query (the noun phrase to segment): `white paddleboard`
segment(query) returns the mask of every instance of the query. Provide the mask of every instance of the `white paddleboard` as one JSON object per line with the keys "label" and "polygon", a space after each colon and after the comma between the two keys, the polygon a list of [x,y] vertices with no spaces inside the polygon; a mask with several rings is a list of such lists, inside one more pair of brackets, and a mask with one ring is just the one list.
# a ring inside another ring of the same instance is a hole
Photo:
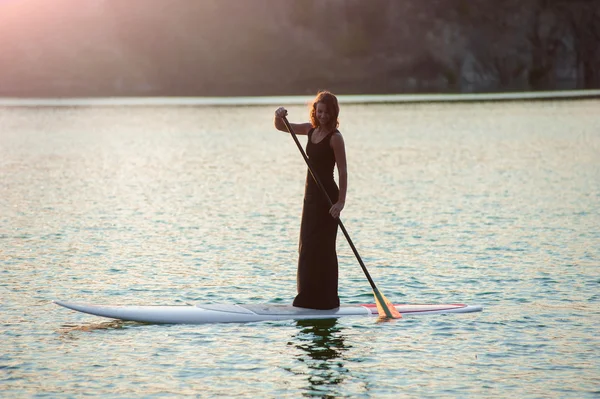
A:
{"label": "white paddleboard", "polygon": [[[357,305],[344,305],[338,308],[330,310],[320,310],[301,308],[288,305],[269,304],[231,305],[220,304],[210,305],[145,306],[94,305],[90,305],[60,301],[54,301],[59,305],[77,311],[94,315],[121,320],[163,324],[193,324],[216,323],[249,322],[294,319],[324,319],[351,316],[378,316],[377,307],[373,304]],[[483,307],[478,305],[452,304],[407,304],[394,306],[403,315],[415,315],[449,313],[466,313],[482,311]]]}

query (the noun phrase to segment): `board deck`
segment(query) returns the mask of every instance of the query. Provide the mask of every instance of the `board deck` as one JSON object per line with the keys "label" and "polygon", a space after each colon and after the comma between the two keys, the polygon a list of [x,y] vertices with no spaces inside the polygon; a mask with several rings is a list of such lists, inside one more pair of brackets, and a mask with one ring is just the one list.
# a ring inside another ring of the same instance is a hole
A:
{"label": "board deck", "polygon": [[[191,324],[247,322],[294,319],[318,319],[335,318],[351,316],[378,316],[376,304],[365,304],[343,305],[338,308],[330,310],[318,310],[295,307],[290,305],[268,304],[248,304],[244,305],[210,304],[163,306],[152,306],[92,305],[60,301],[54,301],[59,305],[69,309],[98,316],[128,321],[163,324]],[[481,311],[483,307],[478,305],[452,304],[406,304],[394,306],[403,315],[412,314],[416,315],[448,313],[468,313]]]}

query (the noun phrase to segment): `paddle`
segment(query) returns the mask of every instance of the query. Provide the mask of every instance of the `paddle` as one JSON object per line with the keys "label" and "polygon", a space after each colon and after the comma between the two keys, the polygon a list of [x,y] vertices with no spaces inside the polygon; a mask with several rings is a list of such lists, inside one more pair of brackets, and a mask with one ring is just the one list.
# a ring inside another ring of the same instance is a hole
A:
{"label": "paddle", "polygon": [[[374,294],[379,317],[393,319],[402,317],[401,315],[391,303],[379,290],[376,286],[370,275],[340,218],[338,216],[337,220],[338,224],[349,244],[371,286]],[[285,116],[282,119],[287,129],[291,135],[304,159],[313,178],[327,199],[330,207],[333,205],[333,204],[325,188],[318,177],[313,170],[309,160],[289,122]]]}

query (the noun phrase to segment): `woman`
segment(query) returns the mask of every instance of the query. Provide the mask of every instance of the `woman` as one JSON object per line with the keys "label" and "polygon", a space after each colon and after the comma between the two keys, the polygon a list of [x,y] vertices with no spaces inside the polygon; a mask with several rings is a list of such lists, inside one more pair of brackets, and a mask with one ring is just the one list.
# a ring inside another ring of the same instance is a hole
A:
{"label": "woman", "polygon": [[[338,294],[338,264],[336,250],[337,220],[345,204],[347,185],[347,170],[345,149],[342,134],[337,130],[339,110],[337,98],[330,92],[320,91],[310,106],[310,123],[290,124],[297,135],[308,135],[306,152],[313,170],[325,188],[333,206],[331,205],[308,171],[307,175],[300,233],[299,254],[297,277],[298,294],[293,302],[293,306],[316,309],[332,309],[340,306]],[[275,112],[274,124],[277,130],[288,132],[282,118],[287,115],[287,110],[281,106]],[[338,170],[339,190],[334,180],[333,171],[336,164]]]}

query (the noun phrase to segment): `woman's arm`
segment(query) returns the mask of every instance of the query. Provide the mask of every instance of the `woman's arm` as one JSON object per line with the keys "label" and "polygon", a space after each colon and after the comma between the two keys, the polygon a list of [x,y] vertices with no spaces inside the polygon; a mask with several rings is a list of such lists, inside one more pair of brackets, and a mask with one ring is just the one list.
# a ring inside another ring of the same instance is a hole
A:
{"label": "woman's arm", "polygon": [[341,133],[337,132],[333,134],[330,142],[333,149],[338,171],[339,189],[339,194],[338,201],[330,208],[330,213],[334,218],[338,218],[345,204],[347,189],[347,166],[345,148],[344,142]]}
{"label": "woman's arm", "polygon": [[[289,133],[284,122],[283,121],[283,117],[287,115],[287,111],[284,107],[279,107],[275,112],[274,123],[274,127],[278,130]],[[303,123],[299,124],[295,123],[290,123],[291,126],[295,134],[300,135],[307,135],[312,127],[311,123]]]}

